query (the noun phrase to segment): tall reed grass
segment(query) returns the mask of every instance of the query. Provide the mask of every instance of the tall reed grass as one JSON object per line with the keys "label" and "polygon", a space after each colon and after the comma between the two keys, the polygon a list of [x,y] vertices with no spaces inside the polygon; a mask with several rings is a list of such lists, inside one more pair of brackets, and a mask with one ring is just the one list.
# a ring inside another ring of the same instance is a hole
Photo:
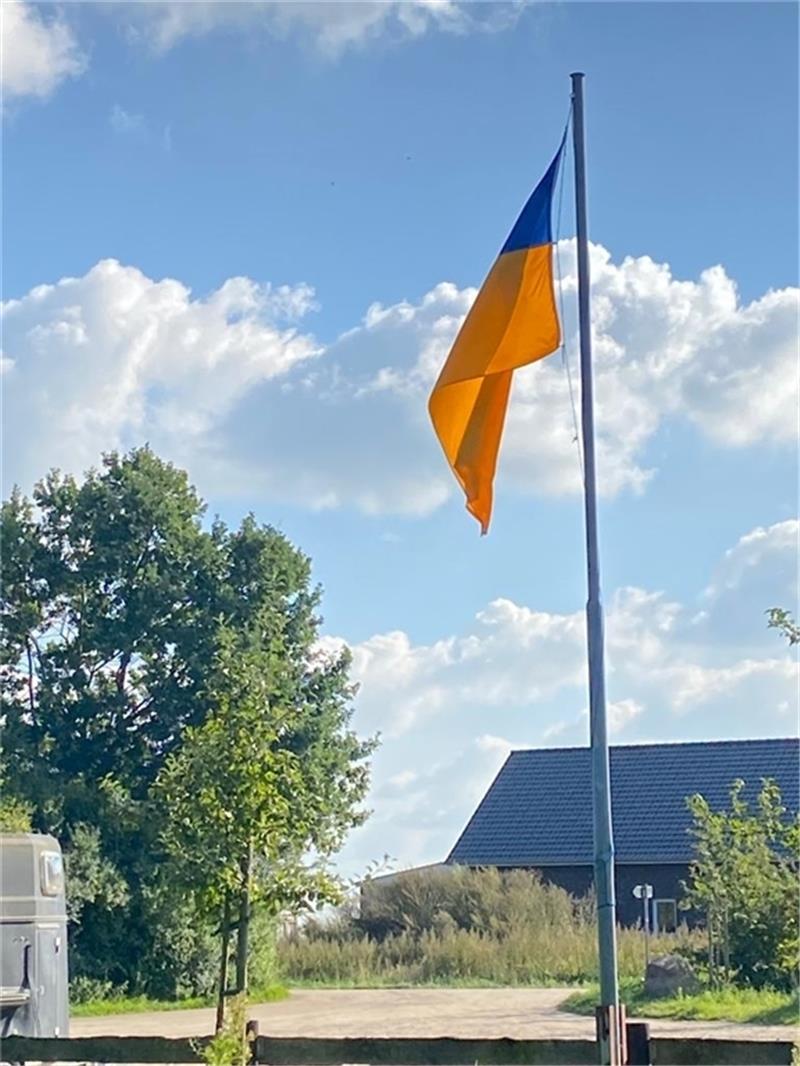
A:
{"label": "tall reed grass", "polygon": [[[394,881],[365,883],[358,906],[329,920],[311,922],[282,940],[277,953],[282,978],[294,983],[370,987],[426,984],[529,985],[585,983],[597,979],[598,967],[594,900],[590,898],[577,899],[529,872],[449,868],[443,871],[408,873]],[[644,935],[640,929],[619,929],[619,971],[622,977],[642,977],[644,970]],[[697,935],[682,927],[677,933],[650,938],[650,952],[654,955],[678,951],[687,954],[699,946]]]}

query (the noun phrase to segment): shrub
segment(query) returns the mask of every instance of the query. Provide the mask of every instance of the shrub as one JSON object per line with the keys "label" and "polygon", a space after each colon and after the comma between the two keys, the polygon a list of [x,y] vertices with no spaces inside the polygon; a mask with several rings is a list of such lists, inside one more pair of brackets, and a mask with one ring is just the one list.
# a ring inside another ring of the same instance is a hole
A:
{"label": "shrub", "polygon": [[69,998],[72,1005],[82,1004],[86,1002],[110,999],[114,995],[125,991],[114,987],[111,982],[80,975],[69,980]]}
{"label": "shrub", "polygon": [[245,1031],[246,1000],[244,996],[232,997],[227,1004],[222,1028],[202,1050],[202,1057],[207,1066],[245,1066],[250,1057]]}
{"label": "shrub", "polygon": [[715,812],[702,795],[693,795],[687,802],[693,817],[692,833],[695,843],[695,858],[691,867],[686,905],[694,907],[704,915],[709,930],[708,971],[712,985],[734,981],[756,987],[773,987],[787,990],[796,986],[798,971],[798,900],[797,871],[800,860],[800,822],[789,819],[776,783],[765,778],[754,808],[744,797],[745,782],[738,780],[731,783],[729,809]]}
{"label": "shrub", "polygon": [[[544,883],[538,875],[524,871],[474,870],[456,867],[422,873],[410,873],[387,883],[369,885],[364,892],[360,914],[341,913],[332,920],[312,922],[279,943],[278,960],[284,978],[295,982],[366,986],[377,985],[477,983],[531,985],[595,980],[598,969],[595,903],[592,897],[577,900],[559,887]],[[634,929],[619,930],[620,973],[641,978],[644,968],[643,933]],[[700,936],[683,928],[676,934],[651,939],[651,952],[690,951],[700,946]]]}

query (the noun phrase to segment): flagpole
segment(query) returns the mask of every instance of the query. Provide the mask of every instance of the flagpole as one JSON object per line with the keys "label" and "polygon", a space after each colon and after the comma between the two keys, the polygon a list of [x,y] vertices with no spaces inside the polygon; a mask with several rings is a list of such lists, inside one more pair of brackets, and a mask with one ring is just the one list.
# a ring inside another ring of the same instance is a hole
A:
{"label": "flagpole", "polygon": [[573,130],[577,232],[582,434],[584,459],[584,488],[588,587],[587,614],[591,753],[593,792],[595,889],[597,896],[601,1008],[614,1008],[604,1012],[605,1024],[599,1017],[600,1063],[616,1064],[622,1034],[617,1031],[619,998],[617,966],[615,875],[605,688],[603,614],[600,585],[597,513],[590,301],[590,277],[588,249],[585,150],[583,100],[584,73],[572,73]]}

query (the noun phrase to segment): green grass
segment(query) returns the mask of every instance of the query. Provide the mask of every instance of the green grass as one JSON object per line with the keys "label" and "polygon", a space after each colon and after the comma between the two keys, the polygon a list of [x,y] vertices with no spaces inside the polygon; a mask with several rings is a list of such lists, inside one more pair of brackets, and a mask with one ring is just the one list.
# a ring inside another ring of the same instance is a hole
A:
{"label": "green grass", "polygon": [[[800,1003],[797,993],[785,993],[767,989],[760,990],[729,987],[717,990],[708,990],[692,995],[681,995],[654,999],[645,996],[642,981],[623,981],[621,985],[621,997],[627,1006],[629,1015],[641,1017],[712,1021],[719,1020],[744,1023],[796,1025],[800,1019]],[[597,986],[583,989],[570,996],[561,1006],[562,1011],[580,1014],[593,1014],[598,998]]]}
{"label": "green grass", "polygon": [[[70,1012],[72,1017],[100,1016],[161,1011],[172,1011],[215,1006],[216,1000],[210,997],[195,997],[178,1000],[166,1000],[152,999],[145,996],[123,997],[97,999],[73,1005]],[[251,990],[249,1001],[255,1003],[278,1001],[288,997],[289,991],[284,985],[276,984]]]}
{"label": "green grass", "polygon": [[[546,912],[541,921],[513,922],[491,929],[447,928],[410,932],[392,933],[380,939],[357,930],[311,929],[279,944],[277,966],[281,978],[292,987],[357,987],[366,988],[434,986],[443,987],[580,986],[595,980],[598,971],[596,927],[592,922],[574,919],[571,913],[556,915],[552,922]],[[642,931],[621,929],[618,938],[620,975],[630,978],[643,972],[644,946]],[[668,954],[697,947],[697,935],[684,929],[678,933],[659,937],[654,952]]]}
{"label": "green grass", "polygon": [[[277,945],[276,973],[290,986],[379,988],[432,986],[436,987],[581,986],[598,979],[596,909],[592,898],[577,900],[561,888],[546,884],[528,871],[474,870],[454,867],[436,874],[410,873],[398,880],[364,890],[357,915],[345,910],[332,920],[306,922]],[[642,930],[621,928],[617,939],[620,976],[633,978],[643,972],[646,947]],[[651,938],[652,954],[689,954],[703,947],[702,933],[683,927],[675,933]]]}

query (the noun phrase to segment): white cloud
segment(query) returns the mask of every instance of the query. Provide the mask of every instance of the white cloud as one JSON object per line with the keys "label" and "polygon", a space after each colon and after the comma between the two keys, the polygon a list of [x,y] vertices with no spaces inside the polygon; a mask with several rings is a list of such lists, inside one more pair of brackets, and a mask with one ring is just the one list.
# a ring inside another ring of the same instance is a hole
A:
{"label": "white cloud", "polygon": [[724,445],[742,446],[761,441],[794,443],[798,436],[798,352],[797,348],[798,292],[795,288],[772,292],[746,306],[737,306],[735,289],[720,267],[706,273],[721,299],[717,319],[707,320],[703,338],[691,363],[684,361],[680,369],[680,400],[693,420],[713,439]]}
{"label": "white cloud", "polygon": [[[477,616],[466,635],[444,637],[430,644],[415,644],[402,632],[375,636],[353,647],[355,677],[362,683],[356,703],[356,726],[363,731],[383,730],[384,741],[375,758],[374,818],[355,834],[342,861],[356,870],[387,850],[404,865],[443,859],[510,750],[543,745],[587,744],[588,733],[583,612],[558,615],[503,600],[496,600]],[[738,586],[739,610],[754,613],[754,628],[745,655],[710,618],[698,642],[690,610],[659,593],[633,588],[619,589],[611,599],[607,619],[608,728],[615,743],[795,734],[798,717],[798,663],[789,650],[773,640],[763,652],[758,639],[766,630],[765,619],[751,609],[754,585]],[[745,534],[723,559],[735,558],[743,547],[782,539],[779,524]],[[749,577],[768,586],[781,555],[763,550]]]}
{"label": "white cloud", "polygon": [[770,557],[781,558],[791,563],[796,562],[800,545],[800,522],[796,519],[789,519],[766,527],[758,527],[740,538],[736,545],[727,550],[713,582],[708,587],[705,594],[707,598],[714,598],[729,590],[736,589]]}
{"label": "white cloud", "polygon": [[64,79],[82,74],[86,67],[86,61],[70,28],[57,11],[46,16],[40,8],[20,0],[5,0],[0,7],[0,25],[2,29],[2,89],[5,100],[27,96],[46,98]]}
{"label": "white cloud", "polygon": [[[593,269],[598,449],[601,491],[610,496],[624,490],[641,491],[655,472],[646,447],[665,419],[689,420],[724,448],[762,441],[784,445],[794,441],[790,409],[796,401],[794,291],[773,293],[744,307],[737,304],[733,284],[718,267],[703,273],[697,282],[676,281],[667,267],[644,257],[614,265],[604,248],[592,248]],[[366,512],[427,513],[456,491],[433,438],[426,414],[426,397],[476,291],[441,283],[416,302],[370,306],[362,323],[329,347],[326,359],[294,392],[277,420],[250,430],[247,420],[237,422],[234,448],[239,455],[271,453],[280,441],[290,442],[291,464],[276,471],[252,468],[249,479],[261,477],[265,493],[286,494],[320,507],[354,504]],[[559,354],[517,373],[498,475],[499,496],[509,485],[520,491],[560,495],[580,492],[580,475],[568,385]],[[562,245],[568,351],[577,352],[574,307],[576,283],[573,244]],[[743,396],[740,386],[741,373],[761,375],[761,388]],[[314,421],[319,435],[315,443],[295,428]],[[383,442],[379,451],[360,446],[380,434]],[[718,383],[714,392],[700,386],[713,378]]]}
{"label": "white cloud", "polygon": [[506,738],[486,733],[478,736],[475,741],[476,746],[482,751],[489,753],[492,752],[497,752],[503,761],[510,752],[516,748],[525,747],[525,745],[516,743]]}
{"label": "white cloud", "polygon": [[[8,305],[5,313],[6,357],[15,362],[7,390],[25,393],[18,477],[42,472],[49,464],[96,461],[98,449],[148,440],[178,462],[191,455],[192,473],[204,491],[292,502],[314,508],[353,507],[365,513],[425,515],[457,492],[431,430],[425,405],[430,388],[476,292],[441,282],[416,302],[369,306],[362,322],[326,347],[322,358],[308,362],[320,349],[310,337],[275,327],[274,320],[300,319],[312,304],[308,287],[272,289],[247,279],[231,279],[207,299],[194,299],[179,281],[152,281],[133,268],[100,263],[84,277],[37,289]],[[796,291],[773,292],[745,306],[738,305],[733,284],[718,267],[704,272],[697,282],[674,280],[667,266],[643,257],[614,264],[604,248],[592,248],[599,477],[604,494],[642,490],[655,472],[648,444],[664,421],[691,421],[720,447],[794,443],[792,410],[798,396],[794,356]],[[580,477],[567,380],[558,354],[517,374],[498,474],[498,500],[509,491],[555,495],[579,494]],[[568,351],[576,353],[574,248],[568,241],[562,249]],[[742,391],[741,380],[757,374],[761,387]],[[57,417],[48,398],[58,394]]]}
{"label": "white cloud", "polygon": [[[341,867],[355,874],[362,872],[373,862],[388,853],[400,868],[443,860],[451,849],[458,834],[507,756],[513,745],[501,737],[481,736],[471,740],[460,738],[459,744],[442,747],[426,754],[421,769],[418,753],[407,752],[403,755],[414,760],[414,768],[394,773],[395,787],[379,786],[373,791],[373,814],[365,826],[355,831],[340,862]],[[387,762],[387,751],[383,748],[375,758],[376,776],[380,777],[382,768]]]}
{"label": "white cloud", "polygon": [[757,678],[762,681],[773,680],[779,683],[779,690],[790,693],[797,684],[798,678],[796,663],[789,658],[746,659],[725,667],[706,667],[696,664],[684,664],[665,667],[659,673],[659,678],[672,689],[671,703],[677,711],[683,712],[698,704],[702,704],[738,688],[746,681]]}
{"label": "white cloud", "polygon": [[[363,322],[324,349],[297,326],[315,305],[308,285],[275,288],[234,277],[206,296],[195,295],[176,279],[155,280],[109,259],[82,276],[39,287],[3,306],[6,434],[19,445],[4,459],[26,488],[53,463],[78,473],[109,448],[150,441],[159,452],[188,466],[204,492],[215,479],[216,495],[245,488],[250,501],[273,497],[317,506],[348,505],[369,511],[427,512],[453,491],[427,422],[424,397],[475,292],[441,283],[419,301],[369,307]],[[376,788],[381,792],[379,826],[403,825],[402,860],[442,857],[457,823],[467,816],[466,791],[476,799],[510,746],[586,741],[584,611],[557,613],[501,597],[490,601],[462,631],[417,644],[402,629],[376,634],[353,646],[354,677],[362,683],[357,715],[362,732],[382,731],[387,742],[376,759]],[[722,557],[700,596],[682,603],[650,588],[619,588],[608,604],[607,623],[609,718],[616,737],[627,740],[791,732],[797,713],[797,667],[763,617],[765,608],[794,602],[798,522],[790,518],[746,532]],[[765,298],[741,309],[719,271],[706,272],[698,282],[678,282],[650,260],[626,260],[616,267],[602,249],[594,249],[600,438],[606,479],[633,488],[647,478],[646,441],[664,418],[700,418],[713,397],[693,395],[695,366],[730,368],[731,352],[742,364],[772,367],[782,387],[791,387],[782,300]],[[528,370],[514,396],[505,457],[506,479],[526,491],[571,492],[575,460],[566,383],[556,358]],[[713,422],[723,424],[723,411],[751,425],[746,439],[785,440],[789,421],[762,422],[760,402],[753,414],[720,370]],[[745,320],[748,346],[728,344],[736,323]],[[716,435],[721,446],[740,447],[742,434]],[[320,653],[335,651],[343,641],[328,636]],[[528,422],[538,427],[535,440],[519,431]],[[568,248],[563,255],[567,286],[572,278]]]}
{"label": "white cloud", "polygon": [[630,722],[639,717],[644,709],[642,704],[633,699],[629,698],[614,702],[608,703],[607,715],[609,734],[614,735],[620,733]]}
{"label": "white cloud", "polygon": [[[583,612],[557,614],[534,610],[505,599],[497,599],[479,613],[467,635],[445,637],[432,643],[416,645],[401,631],[376,635],[352,647],[354,676],[360,684],[359,713],[363,729],[396,739],[440,717],[449,723],[460,717],[478,720],[481,714],[536,714],[536,736],[542,739],[585,731],[585,711],[551,721],[552,708],[583,701],[586,684],[585,622]],[[607,612],[607,640],[610,731],[620,733],[647,717],[671,728],[678,716],[753,689],[751,682],[760,682],[762,691],[770,694],[770,705],[761,711],[765,724],[780,700],[792,698],[798,678],[795,661],[775,647],[771,655],[735,657],[722,641],[695,642],[689,613],[660,594],[634,588],[617,590]],[[482,750],[508,750],[509,741],[490,733],[482,733],[477,741]]]}
{"label": "white cloud", "polygon": [[336,55],[350,47],[361,46],[379,37],[412,39],[434,30],[455,33],[498,30],[513,23],[526,5],[526,0],[497,3],[467,3],[462,0],[279,0],[243,3],[232,0],[214,0],[210,2],[153,2],[127,9],[130,35],[145,39],[154,50],[164,53],[185,38],[221,31],[250,33],[259,29],[279,38],[294,36],[307,40],[323,54]]}
{"label": "white cloud", "polygon": [[[7,438],[24,444],[5,456],[10,480],[18,480],[26,487],[52,465],[77,473],[98,460],[101,451],[148,441],[174,458],[200,455],[214,425],[257,383],[284,377],[294,365],[310,361],[319,351],[311,338],[286,325],[313,307],[313,292],[306,286],[273,288],[235,277],[204,298],[194,297],[184,285],[172,279],[154,281],[135,269],[105,259],[80,278],[66,278],[53,285],[42,285],[3,305],[3,331],[7,364],[3,380]],[[202,461],[214,465],[213,442]]]}
{"label": "white cloud", "polygon": [[798,601],[798,564],[800,541],[800,523],[795,519],[787,519],[765,527],[755,528],[744,536],[726,552],[714,570],[711,581],[699,599],[701,609],[695,618],[695,640],[701,641],[723,634],[729,646],[744,657],[755,642],[766,651],[774,652],[779,646],[777,634],[764,626],[766,612],[773,607],[793,607]]}
{"label": "white cloud", "polygon": [[[654,472],[645,457],[646,445],[665,418],[686,418],[722,447],[766,442],[793,444],[796,439],[798,388],[796,355],[798,290],[775,291],[743,307],[738,301],[735,285],[720,266],[704,271],[697,282],[675,280],[667,264],[658,264],[648,257],[626,257],[618,266],[601,246],[591,248],[596,407],[601,487],[609,496],[623,488],[642,489]],[[568,440],[572,435],[572,421],[564,416],[568,407],[567,388],[557,356],[521,372],[508,426],[505,460],[516,483],[556,493],[579,488],[578,475]],[[569,353],[578,352],[574,311],[577,282],[574,241],[560,243],[566,313],[565,331]],[[580,382],[575,374],[576,405],[580,395]]]}
{"label": "white cloud", "polygon": [[[182,40],[215,32],[236,32],[250,36],[257,29],[281,40],[293,37],[308,41],[318,52],[331,57],[381,38],[400,41],[418,38],[431,31],[452,33],[493,32],[514,24],[530,0],[477,3],[464,0],[264,0],[153,0],[147,3],[101,5],[103,10],[122,23],[131,42],[144,41],[156,54],[168,51]],[[47,98],[66,78],[80,76],[88,67],[88,59],[60,10],[19,0],[3,0],[0,10],[2,21],[2,88],[5,100],[28,96]],[[168,126],[162,134],[166,143],[172,137]],[[124,114],[111,119],[119,131],[117,121],[124,123]]]}
{"label": "white cloud", "polygon": [[407,634],[399,631],[376,635],[353,647],[353,674],[361,685],[360,715],[366,731],[380,730],[390,737],[399,736],[433,716],[471,710],[528,706],[553,694],[564,686],[579,684],[585,673],[581,652],[584,615],[552,615],[531,610],[500,598],[478,614],[473,631],[462,637],[448,637],[427,645],[413,645]]}
{"label": "white cloud", "polygon": [[387,780],[385,789],[402,789],[415,782],[418,777],[418,773],[414,770],[406,769],[393,775]]}
{"label": "white cloud", "polygon": [[[607,702],[606,713],[608,732],[614,739],[624,741],[624,739],[617,736],[630,722],[639,717],[644,709],[643,705],[635,700],[629,698],[613,702]],[[567,736],[583,738],[589,734],[589,724],[590,715],[589,708],[585,706],[578,718],[571,721],[564,719],[555,722],[542,731],[542,740],[549,742],[560,739],[561,744]]]}

